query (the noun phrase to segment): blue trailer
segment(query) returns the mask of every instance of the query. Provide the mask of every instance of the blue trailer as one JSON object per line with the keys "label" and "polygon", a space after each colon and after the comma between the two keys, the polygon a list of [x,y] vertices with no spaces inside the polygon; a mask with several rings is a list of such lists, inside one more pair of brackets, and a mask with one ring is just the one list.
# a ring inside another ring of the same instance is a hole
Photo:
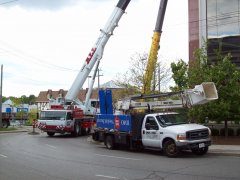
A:
{"label": "blue trailer", "polygon": [[146,114],[144,113],[140,114],[122,115],[113,114],[112,99],[112,95],[111,90],[100,90],[99,93],[100,108],[100,112],[101,113],[96,116],[96,128],[94,129],[93,136],[93,140],[97,141],[104,142],[108,149],[114,149],[118,144],[125,145],[129,147],[140,147],[141,145],[141,130],[142,122]]}

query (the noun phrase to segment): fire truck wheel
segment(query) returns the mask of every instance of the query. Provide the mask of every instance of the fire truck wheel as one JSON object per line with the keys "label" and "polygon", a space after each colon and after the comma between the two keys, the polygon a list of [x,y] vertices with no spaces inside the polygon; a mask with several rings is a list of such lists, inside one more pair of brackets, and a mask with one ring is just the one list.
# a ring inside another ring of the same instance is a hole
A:
{"label": "fire truck wheel", "polygon": [[108,150],[109,149],[114,149],[114,141],[113,136],[109,135],[108,134],[105,138],[105,142],[104,143]]}
{"label": "fire truck wheel", "polygon": [[48,136],[52,136],[50,137],[54,136],[55,133],[53,132],[47,132]]}
{"label": "fire truck wheel", "polygon": [[81,125],[78,124],[78,136],[81,136],[82,134],[82,130]]}
{"label": "fire truck wheel", "polygon": [[74,131],[70,134],[73,134],[71,135],[75,137],[79,136],[80,130],[81,132],[80,128],[79,123],[75,122],[74,127]]}

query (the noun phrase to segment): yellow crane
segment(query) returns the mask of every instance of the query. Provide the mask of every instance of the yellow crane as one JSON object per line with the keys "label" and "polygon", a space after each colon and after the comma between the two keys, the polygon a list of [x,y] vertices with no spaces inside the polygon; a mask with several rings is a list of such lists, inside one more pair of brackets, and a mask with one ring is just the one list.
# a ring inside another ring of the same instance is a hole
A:
{"label": "yellow crane", "polygon": [[156,66],[158,51],[160,47],[159,45],[162,32],[162,27],[163,23],[168,0],[161,0],[161,1],[158,12],[157,19],[153,35],[152,40],[152,42],[149,55],[148,58],[147,66],[144,77],[143,88],[142,92],[143,94],[147,94],[151,93],[151,84],[153,76],[154,71]]}

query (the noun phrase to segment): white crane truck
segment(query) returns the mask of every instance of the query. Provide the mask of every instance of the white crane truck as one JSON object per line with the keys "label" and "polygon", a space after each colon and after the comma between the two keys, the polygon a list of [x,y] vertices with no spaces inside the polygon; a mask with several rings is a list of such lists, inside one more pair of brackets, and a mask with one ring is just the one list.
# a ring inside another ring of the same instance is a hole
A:
{"label": "white crane truck", "polygon": [[[189,89],[178,93],[182,100],[171,100],[147,102],[139,102],[133,101],[134,99],[155,98],[163,96],[169,96],[177,93],[167,93],[158,95],[134,96],[119,102],[117,109],[125,113],[113,113],[111,101],[111,92],[107,91],[99,92],[100,104],[100,110],[101,114],[97,115],[96,126],[92,135],[94,141],[103,142],[108,149],[113,149],[119,146],[125,146],[134,149],[141,149],[145,148],[158,149],[162,150],[169,157],[177,157],[182,150],[192,150],[192,152],[198,155],[202,155],[208,152],[208,148],[211,144],[211,132],[209,128],[202,125],[189,123],[188,119],[181,114],[171,111],[152,113],[157,109],[170,109],[187,107],[206,103],[210,101],[218,99],[217,91],[214,83],[210,82],[206,82],[197,86],[193,89]],[[146,109],[149,113],[131,113],[132,110],[138,110],[140,109]]]}
{"label": "white crane truck", "polygon": [[[97,70],[101,59],[103,55],[104,48],[109,39],[113,33],[114,29],[118,26],[118,23],[125,11],[130,1],[131,0],[119,0],[119,1],[114,9],[105,26],[101,31],[100,35],[97,40],[90,52],[71,87],[67,93],[65,99],[61,98],[56,99],[49,109],[40,111],[40,116],[38,120],[38,128],[45,132],[50,136],[52,136],[56,133],[60,133],[62,134],[66,133],[70,133],[75,136],[81,135],[90,132],[91,128],[95,123],[95,117],[96,109],[92,108],[89,102]],[[95,65],[94,75],[92,79],[90,87],[87,93],[85,102],[80,102],[77,98],[79,92],[89,75],[91,71]]]}

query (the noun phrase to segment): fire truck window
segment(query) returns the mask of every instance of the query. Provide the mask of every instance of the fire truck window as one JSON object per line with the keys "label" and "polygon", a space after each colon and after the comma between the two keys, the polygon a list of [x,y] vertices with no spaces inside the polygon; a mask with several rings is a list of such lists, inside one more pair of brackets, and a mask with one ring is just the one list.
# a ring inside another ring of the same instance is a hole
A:
{"label": "fire truck window", "polygon": [[73,119],[72,118],[72,116],[70,112],[67,112],[67,120]]}

